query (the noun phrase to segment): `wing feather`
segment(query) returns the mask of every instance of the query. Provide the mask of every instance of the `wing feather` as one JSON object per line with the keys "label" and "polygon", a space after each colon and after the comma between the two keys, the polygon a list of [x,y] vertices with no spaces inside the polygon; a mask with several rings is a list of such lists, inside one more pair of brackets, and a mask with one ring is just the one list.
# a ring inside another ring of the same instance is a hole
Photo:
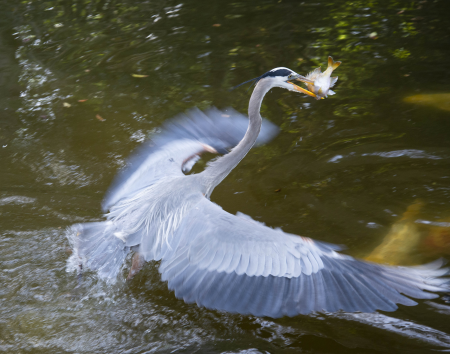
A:
{"label": "wing feather", "polygon": [[[203,278],[201,283],[200,283],[198,288],[201,288],[205,290],[199,296],[198,291],[195,290],[197,289],[193,289],[193,298],[195,302],[199,305],[200,304],[207,303],[208,299],[210,302],[214,299],[211,295],[211,291],[212,291],[218,286],[214,286],[218,284],[219,284],[217,278],[214,273],[206,272],[206,276]],[[182,298],[182,296],[178,296],[176,297]],[[216,284],[213,283],[216,282]]]}
{"label": "wing feather", "polygon": [[241,256],[239,264],[236,268],[235,272],[239,275],[246,273],[249,263],[249,254],[245,253],[242,253]]}
{"label": "wing feather", "polygon": [[290,277],[295,276],[295,264],[298,263],[294,257],[287,257],[285,258],[287,267],[286,268],[286,276]]}
{"label": "wing feather", "polygon": [[265,258],[265,263],[264,270],[261,274],[263,277],[267,277],[269,274],[273,274],[273,257],[269,256],[268,256],[266,257]]}
{"label": "wing feather", "polygon": [[301,291],[298,304],[297,309],[300,314],[308,314],[315,311],[315,301],[314,286],[312,276],[306,276],[302,275],[299,279],[300,284],[301,283],[300,287]]}
{"label": "wing feather", "polygon": [[207,275],[201,274],[201,271],[193,267],[189,267],[187,271],[184,274],[184,276],[179,278],[180,284],[179,288],[180,293],[187,299],[187,302],[191,301],[195,299],[195,294],[194,290],[199,283],[200,283],[202,278]]}
{"label": "wing feather", "polygon": [[338,304],[338,308],[350,312],[354,312],[358,310],[357,303],[353,299],[350,287],[346,284],[346,280],[341,274],[334,271],[323,272],[329,275],[329,277],[325,276],[328,281],[329,286],[335,290],[333,295],[336,300]]}
{"label": "wing feather", "polygon": [[238,252],[234,252],[233,258],[232,259],[228,267],[222,271],[225,271],[229,273],[228,269],[236,269],[240,262],[241,256],[242,255]]}
{"label": "wing feather", "polygon": [[308,258],[306,257],[301,257],[300,260],[303,273],[303,274],[307,275],[311,275],[312,273],[312,266]]}
{"label": "wing feather", "polygon": [[198,265],[200,269],[209,269],[209,265],[214,265],[214,258],[215,258],[217,253],[220,251],[218,248],[215,248],[211,249],[210,247],[209,252],[210,253],[206,253],[205,256],[200,264]]}
{"label": "wing feather", "polygon": [[258,296],[258,294],[261,290],[263,287],[264,277],[252,277],[255,279],[254,288],[254,294],[251,295],[253,299],[250,303],[250,305],[248,309],[248,313],[260,315],[264,306],[265,297],[263,296]]}
{"label": "wing feather", "polygon": [[[288,316],[294,316],[298,314],[296,308],[299,301],[300,288],[301,284],[299,281],[290,281],[289,284],[289,289],[285,298],[285,302],[284,300],[283,305],[282,312],[284,313]],[[265,278],[261,277],[259,278],[263,279]]]}
{"label": "wing feather", "polygon": [[182,274],[189,265],[190,263],[189,257],[187,255],[187,250],[186,252],[181,254],[171,262],[169,263],[163,263],[161,268],[163,272],[162,275],[162,280],[165,281],[174,278],[177,274]]}
{"label": "wing feather", "polygon": [[[439,268],[441,263],[419,268],[389,267],[360,261],[336,252],[338,247],[274,230],[252,220],[248,217],[236,217],[227,213],[213,203],[205,199],[200,202],[185,218],[178,229],[176,237],[181,241],[169,259],[163,259],[160,269],[162,279],[168,281],[169,289],[175,290],[176,296],[209,308],[260,316],[280,317],[314,312],[355,311],[372,312],[376,310],[392,311],[398,308],[396,304],[415,305],[414,301],[405,296],[425,299],[437,297],[432,293],[424,291],[449,291],[448,280],[436,279],[447,271]],[[195,252],[202,253],[200,258]]]}
{"label": "wing feather", "polygon": [[262,252],[258,254],[258,268],[256,272],[256,274],[263,274],[265,270],[266,261],[266,257],[265,256]]}
{"label": "wing feather", "polygon": [[224,271],[229,267],[233,259],[234,254],[228,250],[227,250],[224,257],[223,258],[221,263],[220,266],[217,267],[217,271],[219,272]]}
{"label": "wing feather", "polygon": [[241,311],[239,312],[249,314],[255,311],[254,303],[255,303],[254,299],[258,296],[258,293],[259,289],[257,288],[258,278],[259,277],[250,276],[252,277],[247,277],[247,283],[245,288],[245,292],[242,293],[241,297],[242,301],[240,301]]}
{"label": "wing feather", "polygon": [[312,273],[316,273],[320,270],[319,265],[312,253],[313,252],[308,252],[307,255],[308,260],[311,265]]}
{"label": "wing feather", "polygon": [[332,277],[330,272],[326,269],[319,273],[321,274],[323,279],[324,290],[328,293],[333,293],[329,295],[331,296],[327,296],[327,304],[325,307],[328,312],[334,312],[340,310],[342,300],[342,295],[340,290],[338,286]]}
{"label": "wing feather", "polygon": [[302,273],[301,262],[296,261],[298,262],[294,262],[294,275],[292,276],[296,277],[299,277]]}
{"label": "wing feather", "polygon": [[[206,151],[224,153],[238,144],[243,137],[248,127],[248,118],[230,108],[223,111],[213,108],[203,112],[195,108],[165,123],[162,128],[162,132],[153,136],[151,141],[144,143],[128,158],[126,167],[119,172],[107,193],[102,206],[105,212],[123,198],[129,197],[138,191],[154,184],[167,176],[183,176],[183,172],[188,172],[198,160],[198,155]],[[271,140],[278,132],[278,128],[267,120],[263,120],[262,127],[256,143],[263,144]]]}
{"label": "wing feather", "polygon": [[355,272],[354,276],[360,283],[366,287],[368,291],[364,292],[371,295],[372,296],[371,300],[375,305],[375,309],[385,306],[387,306],[388,310],[389,311],[393,311],[397,309],[397,307],[394,302],[389,299],[372,284],[359,274]]}
{"label": "wing feather", "polygon": [[222,263],[225,256],[225,251],[224,253],[223,249],[219,248],[216,253],[211,263],[212,264],[209,264],[208,268],[214,269],[218,269]]}
{"label": "wing feather", "polygon": [[256,275],[258,271],[258,262],[259,256],[257,253],[254,257],[250,257],[249,260],[249,264],[248,268],[246,272],[247,275],[252,276]]}
{"label": "wing feather", "polygon": [[270,274],[274,276],[277,276],[282,275],[280,271],[281,268],[280,263],[280,259],[278,254],[274,253],[275,254],[271,254],[272,262],[272,271]]}
{"label": "wing feather", "polygon": [[281,276],[285,276],[288,275],[287,264],[286,256],[285,258],[282,254],[278,254],[278,257],[277,257],[279,261],[280,269],[278,274]]}

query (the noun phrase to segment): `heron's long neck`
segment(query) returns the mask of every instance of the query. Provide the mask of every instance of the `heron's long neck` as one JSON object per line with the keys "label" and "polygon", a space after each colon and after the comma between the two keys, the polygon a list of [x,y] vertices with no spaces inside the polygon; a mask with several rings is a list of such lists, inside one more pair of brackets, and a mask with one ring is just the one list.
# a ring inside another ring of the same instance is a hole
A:
{"label": "heron's long neck", "polygon": [[209,197],[213,190],[237,165],[246,155],[254,144],[260,132],[262,120],[260,113],[260,109],[262,101],[265,95],[271,87],[269,83],[265,80],[259,81],[254,90],[250,99],[248,111],[249,117],[249,125],[245,135],[236,147],[228,154],[215,161],[203,172],[205,179],[207,189],[206,196]]}

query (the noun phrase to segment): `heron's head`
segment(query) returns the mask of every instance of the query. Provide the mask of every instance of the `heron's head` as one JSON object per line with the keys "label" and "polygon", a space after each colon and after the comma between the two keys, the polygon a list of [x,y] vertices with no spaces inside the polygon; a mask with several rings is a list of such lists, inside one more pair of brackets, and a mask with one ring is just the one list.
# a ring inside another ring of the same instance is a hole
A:
{"label": "heron's head", "polygon": [[241,84],[234,87],[233,89],[238,87],[248,82],[252,82],[256,84],[259,82],[269,83],[270,87],[279,87],[287,89],[293,91],[304,93],[313,97],[317,96],[313,93],[296,85],[292,81],[296,80],[307,83],[314,84],[314,82],[288,68],[283,67],[279,67],[273,69],[258,77],[247,81]]}
{"label": "heron's head", "polygon": [[314,84],[314,82],[299,74],[288,68],[283,67],[279,67],[271,70],[261,76],[258,81],[261,80],[270,80],[271,86],[284,88],[293,91],[304,93],[313,97],[317,96],[313,93],[300,87],[292,82],[295,80],[307,83]]}

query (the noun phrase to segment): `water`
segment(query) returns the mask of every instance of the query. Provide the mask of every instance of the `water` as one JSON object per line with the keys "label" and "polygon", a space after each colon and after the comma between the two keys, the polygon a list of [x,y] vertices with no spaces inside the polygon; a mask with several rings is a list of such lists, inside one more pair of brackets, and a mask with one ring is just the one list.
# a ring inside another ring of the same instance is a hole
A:
{"label": "water", "polygon": [[[244,87],[229,93],[228,88],[281,65],[303,74],[326,62],[327,54],[344,63],[335,71],[339,78],[335,97],[320,101],[279,89],[272,90],[263,102],[262,115],[281,127],[281,134],[269,145],[253,150],[215,191],[211,199],[231,213],[239,211],[286,231],[348,246],[348,254],[364,257],[376,247],[410,205],[421,199],[423,206],[417,218],[421,233],[427,235],[426,222],[443,222],[450,216],[449,158],[449,112],[436,106],[403,102],[404,97],[419,94],[450,92],[448,61],[450,53],[448,3],[443,1],[304,1],[191,2],[110,0],[49,2],[3,1],[0,25],[0,112],[0,261],[0,351],[15,353],[139,353],[143,352],[274,353],[288,352],[329,353],[425,352],[450,349],[449,307],[443,300],[421,301],[417,307],[401,307],[396,313],[315,315],[273,320],[207,310],[179,301],[159,278],[156,264],[148,264],[129,286],[121,282],[110,288],[88,273],[78,289],[76,275],[65,271],[68,254],[65,228],[74,223],[101,220],[100,204],[105,191],[130,152],[165,120],[191,107],[230,106],[245,113],[250,93]],[[414,257],[422,262],[444,255],[441,251],[418,248]]]}

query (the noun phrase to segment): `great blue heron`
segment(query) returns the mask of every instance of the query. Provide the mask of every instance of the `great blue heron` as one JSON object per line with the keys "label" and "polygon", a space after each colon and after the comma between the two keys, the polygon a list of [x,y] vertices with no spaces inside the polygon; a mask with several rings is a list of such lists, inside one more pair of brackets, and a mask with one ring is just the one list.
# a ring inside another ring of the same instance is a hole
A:
{"label": "great blue heron", "polygon": [[[105,211],[109,210],[106,221],[76,225],[68,235],[74,250],[72,259],[96,271],[99,277],[111,282],[115,281],[130,249],[134,251],[130,278],[140,269],[145,261],[162,260],[159,270],[162,278],[179,299],[208,308],[261,316],[276,317],[310,313],[314,311],[331,312],[340,310],[370,312],[377,310],[394,311],[398,304],[413,305],[417,303],[405,296],[429,300],[438,296],[427,291],[449,291],[447,279],[439,278],[447,272],[439,261],[422,267],[390,267],[366,262],[338,253],[339,247],[270,228],[243,214],[231,215],[209,199],[213,190],[245,156],[260,136],[260,142],[266,142],[276,134],[276,128],[268,122],[263,123],[259,111],[264,96],[273,86],[295,91],[306,92],[291,82],[295,79],[305,82],[309,81],[288,68],[275,68],[258,78],[248,108],[249,120],[233,111],[222,112],[213,109],[205,113],[193,109],[187,115],[167,124],[162,133],[145,145],[130,159],[128,167],[119,175],[106,197],[103,206]],[[189,170],[203,152],[223,152],[234,146],[231,152],[209,164],[205,170],[197,174],[186,175],[181,171]]]}

